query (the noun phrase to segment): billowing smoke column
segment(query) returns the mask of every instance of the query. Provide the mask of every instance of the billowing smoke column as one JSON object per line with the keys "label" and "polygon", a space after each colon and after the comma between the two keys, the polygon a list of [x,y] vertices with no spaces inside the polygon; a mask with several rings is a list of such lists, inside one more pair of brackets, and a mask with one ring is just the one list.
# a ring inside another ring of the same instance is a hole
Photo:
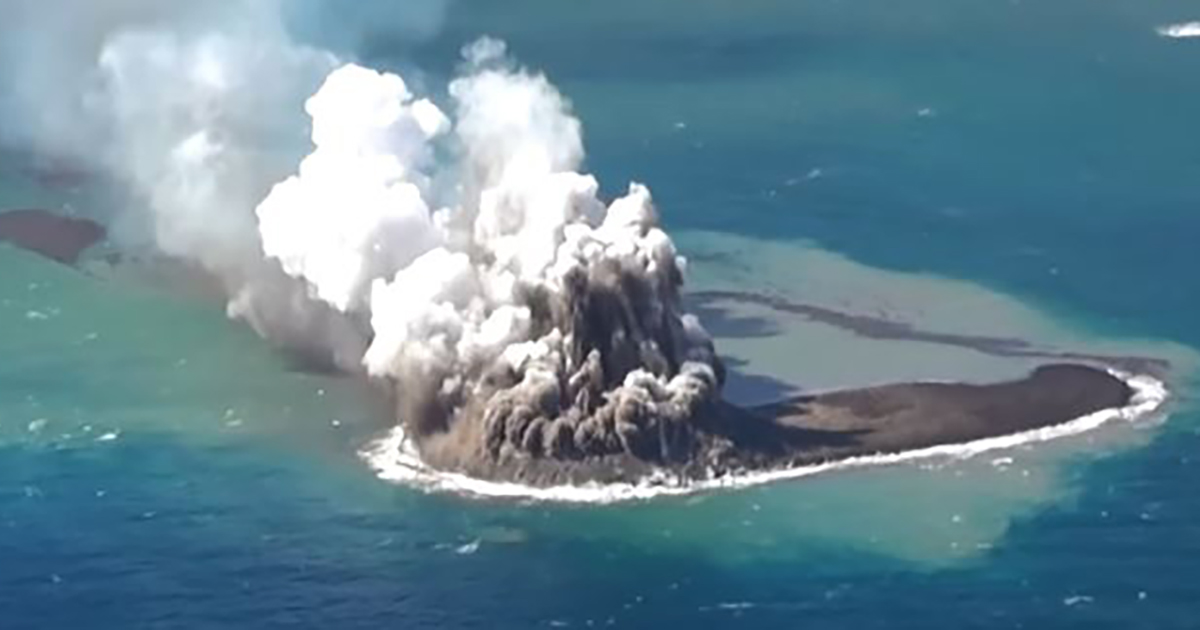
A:
{"label": "billowing smoke column", "polygon": [[401,420],[433,462],[454,466],[476,461],[534,457],[569,459],[624,454],[655,462],[683,461],[692,454],[697,415],[718,398],[723,376],[710,339],[695,318],[682,311],[679,297],[685,263],[659,225],[649,190],[638,184],[606,207],[593,177],[577,172],[583,157],[581,129],[562,96],[543,77],[512,66],[498,41],[484,39],[467,48],[464,74],[449,85],[454,114],[448,116],[429,100],[414,97],[401,77],[349,64],[332,72],[307,104],[315,150],[301,162],[296,175],[278,184],[257,208],[263,250],[289,274],[308,283],[310,295],[351,318],[368,321],[371,341],[362,362],[369,374],[395,384]]}

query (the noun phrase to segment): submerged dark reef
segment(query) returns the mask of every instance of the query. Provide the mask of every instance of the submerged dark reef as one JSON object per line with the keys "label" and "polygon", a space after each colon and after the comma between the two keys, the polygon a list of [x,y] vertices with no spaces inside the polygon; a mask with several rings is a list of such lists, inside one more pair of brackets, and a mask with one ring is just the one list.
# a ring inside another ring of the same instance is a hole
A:
{"label": "submerged dark reef", "polygon": [[107,232],[103,226],[88,220],[61,216],[45,210],[27,209],[0,211],[0,240],[71,266],[77,262],[81,253],[104,239]]}

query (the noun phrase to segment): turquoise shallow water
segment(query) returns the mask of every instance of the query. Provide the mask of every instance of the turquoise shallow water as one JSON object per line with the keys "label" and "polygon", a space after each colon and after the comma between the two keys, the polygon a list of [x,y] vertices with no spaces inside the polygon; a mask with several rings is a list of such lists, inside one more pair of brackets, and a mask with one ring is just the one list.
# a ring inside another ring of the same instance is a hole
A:
{"label": "turquoise shallow water", "polygon": [[[484,503],[418,493],[377,481],[354,451],[385,424],[386,411],[358,384],[297,373],[212,304],[127,282],[99,282],[9,249],[0,252],[0,628],[547,627],[1058,627],[1195,628],[1200,598],[1193,567],[1200,558],[1200,503],[1192,484],[1200,432],[1188,373],[1177,375],[1181,400],[1165,426],[1020,450],[1012,467],[985,461],[845,473],[724,495],[602,508]],[[382,29],[361,40],[336,39],[379,65],[420,66],[435,86],[460,44],[484,32],[502,36],[523,61],[546,70],[574,101],[588,132],[590,166],[614,192],[630,178],[650,183],[671,230],[707,229],[788,243],[806,239],[869,265],[963,279],[1010,293],[1090,337],[1165,339],[1200,347],[1196,234],[1200,234],[1200,83],[1200,41],[1157,38],[1155,26],[1200,18],[1192,2],[1045,1],[759,2],[617,2],[588,7],[542,2],[454,3],[438,35],[419,43]],[[41,194],[5,180],[6,206]],[[744,334],[727,328],[723,340],[734,346]]]}

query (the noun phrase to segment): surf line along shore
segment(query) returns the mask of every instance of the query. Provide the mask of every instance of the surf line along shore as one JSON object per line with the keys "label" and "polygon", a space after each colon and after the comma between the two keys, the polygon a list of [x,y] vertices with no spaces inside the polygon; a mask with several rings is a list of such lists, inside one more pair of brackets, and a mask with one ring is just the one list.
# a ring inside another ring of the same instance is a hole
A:
{"label": "surf line along shore", "polygon": [[[536,489],[615,486],[631,488],[660,486],[667,480],[700,488],[760,472],[799,470],[878,455],[913,453],[948,445],[968,444],[1060,426],[1107,411],[1138,408],[1142,412],[1154,411],[1166,398],[1160,382],[1146,375],[1133,378],[1104,368],[1104,364],[1168,369],[1166,364],[1139,358],[1045,353],[1045,357],[1087,361],[1047,363],[1023,379],[995,384],[938,383],[904,383],[800,396],[757,407],[740,407],[719,399],[706,402],[690,420],[688,430],[667,435],[661,423],[655,436],[640,436],[641,444],[597,454],[574,448],[551,454],[510,453],[485,458],[469,450],[423,453],[401,432],[385,440],[387,453],[378,444],[366,452],[373,465],[386,476],[411,480],[434,489],[470,488],[474,478],[477,494],[510,494],[527,487],[526,495],[537,496]],[[85,250],[106,238],[104,227],[85,219],[62,217],[45,210],[0,211],[0,240],[68,265],[74,265]],[[849,312],[840,317],[851,324],[862,324]],[[826,319],[836,324],[840,318],[827,315]]]}

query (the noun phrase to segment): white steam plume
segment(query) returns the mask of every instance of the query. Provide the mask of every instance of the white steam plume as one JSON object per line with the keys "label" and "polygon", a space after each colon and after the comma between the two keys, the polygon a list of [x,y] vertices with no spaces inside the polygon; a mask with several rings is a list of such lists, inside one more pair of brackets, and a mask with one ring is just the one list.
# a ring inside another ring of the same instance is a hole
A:
{"label": "white steam plume", "polygon": [[[648,188],[634,183],[626,195],[606,205],[592,176],[578,172],[584,156],[581,126],[566,101],[544,77],[513,66],[499,41],[484,39],[466,48],[463,76],[450,83],[445,112],[398,76],[343,63],[327,51],[295,41],[283,16],[301,0],[229,0],[206,3],[166,3],[150,0],[95,3],[78,0],[9,0],[20,28],[0,27],[3,70],[17,87],[2,106],[31,123],[9,137],[88,162],[127,186],[159,250],[199,266],[220,279],[229,296],[229,311],[283,345],[330,353],[342,367],[362,369],[396,386],[402,420],[433,459],[448,466],[630,454],[642,459],[688,461],[701,409],[718,398],[723,376],[708,336],[679,303],[684,262],[659,224]],[[312,154],[298,161],[308,130]]]}
{"label": "white steam plume", "polygon": [[[262,254],[254,208],[274,183],[294,168],[295,161],[306,149],[307,120],[298,106],[339,63],[333,54],[295,41],[285,23],[287,16],[328,18],[324,0],[217,0],[190,3],[155,0],[0,0],[0,73],[6,88],[0,99],[0,142],[27,145],[42,154],[77,161],[123,185],[131,200],[120,221],[165,254],[191,262],[217,278],[230,296],[229,313],[248,320],[259,332],[286,346],[332,355],[344,367],[357,366],[366,341],[358,327],[328,307],[308,299],[305,285],[289,277]],[[444,0],[423,0],[407,5],[401,16],[419,30],[437,28]],[[366,20],[347,20],[339,30],[343,39],[366,27]],[[369,15],[375,28],[385,28],[390,19],[380,10]]]}
{"label": "white steam plume", "polygon": [[429,140],[445,131],[450,123],[435,105],[426,100],[413,101],[403,80],[395,75],[385,75],[350,64],[331,74],[319,93],[307,101],[306,110],[312,117],[312,139],[317,149],[300,164],[299,175],[280,183],[257,209],[265,252],[279,260],[288,273],[310,281],[316,296],[342,311],[363,306],[365,288],[372,279],[395,273],[439,242],[426,201],[433,158]]}
{"label": "white steam plume", "polygon": [[[314,152],[301,163],[299,173],[278,185],[257,209],[265,252],[281,261],[285,270],[309,283],[312,294],[340,311],[369,317],[372,341],[363,361],[370,373],[398,384],[404,418],[419,435],[449,435],[446,460],[473,461],[482,449],[500,460],[509,454],[604,455],[626,452],[670,459],[672,449],[686,446],[687,425],[699,406],[717,398],[721,377],[710,339],[693,317],[682,314],[678,295],[684,264],[667,235],[660,229],[648,189],[638,184],[606,208],[593,177],[575,172],[583,158],[581,129],[564,98],[543,77],[511,66],[499,41],[484,39],[466,49],[467,73],[450,84],[454,123],[429,101],[412,97],[401,77],[349,65],[334,71],[305,107],[312,117]],[[438,188],[431,183],[448,175],[455,185]],[[439,153],[455,157],[439,165]]]}
{"label": "white steam plume", "polygon": [[124,29],[108,36],[99,54],[91,91],[86,102],[89,113],[105,123],[111,136],[103,160],[128,186],[150,220],[155,245],[166,254],[196,263],[220,279],[230,297],[229,314],[244,318],[261,333],[291,347],[302,345],[307,353],[331,351],[338,363],[351,366],[363,342],[350,323],[304,298],[304,290],[262,257],[253,210],[272,182],[285,172],[300,144],[303,118],[288,114],[336,63],[332,55],[292,43],[268,2],[239,8],[233,15],[254,17],[229,30],[221,21],[212,28],[181,28]]}

